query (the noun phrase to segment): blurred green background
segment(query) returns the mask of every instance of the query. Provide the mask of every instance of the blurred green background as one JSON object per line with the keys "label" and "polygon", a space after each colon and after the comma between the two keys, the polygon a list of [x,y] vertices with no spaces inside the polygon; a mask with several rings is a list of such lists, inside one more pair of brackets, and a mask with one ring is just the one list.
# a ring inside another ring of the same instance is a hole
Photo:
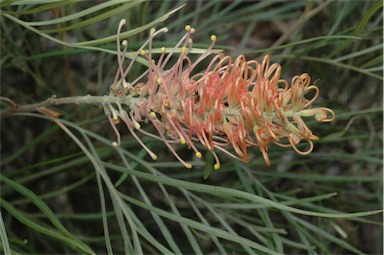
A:
{"label": "blurred green background", "polygon": [[[1,249],[3,254],[69,254],[80,253],[153,254],[157,253],[214,254],[382,254],[382,213],[345,214],[382,210],[383,138],[383,6],[382,1],[105,1],[23,1],[1,0],[1,110],[9,108],[5,96],[20,104],[37,103],[54,95],[58,97],[107,94],[116,72],[116,29],[121,18],[128,21],[123,31],[129,42],[129,51],[136,51],[147,38],[151,27],[169,27],[169,32],[156,38],[154,47],[173,47],[184,32],[184,25],[189,24],[196,28],[193,38],[195,48],[209,47],[211,34],[217,34],[217,43],[215,47],[234,57],[244,53],[248,59],[261,59],[264,54],[271,54],[271,61],[281,63],[283,70],[282,78],[289,79],[307,71],[320,90],[320,96],[314,105],[329,107],[337,113],[336,121],[328,124],[307,120],[314,134],[320,136],[313,153],[307,156],[298,155],[292,150],[271,145],[269,153],[272,166],[267,168],[257,148],[251,153],[249,164],[243,164],[218,153],[222,161],[220,170],[212,170],[212,158],[202,150],[205,159],[193,158],[194,152],[180,145],[177,152],[194,165],[193,170],[185,169],[171,154],[161,142],[147,137],[142,139],[160,157],[154,162],[127,131],[122,128],[123,146],[117,150],[110,145],[115,136],[100,105],[68,105],[49,108],[62,113],[61,121],[77,138],[70,137],[42,114],[27,113],[1,118],[1,212],[0,223]],[[137,62],[126,80],[134,79],[146,69],[144,65]]]}

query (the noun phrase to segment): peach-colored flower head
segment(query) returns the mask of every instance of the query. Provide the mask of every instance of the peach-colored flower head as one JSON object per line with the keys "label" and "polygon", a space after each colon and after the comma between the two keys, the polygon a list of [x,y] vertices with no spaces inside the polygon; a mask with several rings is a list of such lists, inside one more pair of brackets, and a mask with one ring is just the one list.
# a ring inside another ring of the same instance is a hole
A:
{"label": "peach-colored flower head", "polygon": [[[280,78],[281,68],[279,64],[270,64],[270,57],[266,55],[261,63],[255,60],[247,60],[242,54],[234,60],[230,57],[212,50],[216,39],[215,35],[211,35],[212,44],[193,61],[189,56],[192,46],[191,34],[195,31],[190,25],[185,26],[186,33],[173,49],[161,48],[155,58],[152,46],[153,38],[160,33],[167,32],[166,27],[157,31],[151,29],[149,38],[136,53],[125,71],[123,65],[128,45],[127,41],[120,42],[120,30],[125,23],[123,19],[118,28],[118,60],[119,66],[114,83],[111,87],[111,96],[120,97],[129,105],[129,111],[124,110],[119,103],[116,110],[110,103],[104,107],[118,138],[117,146],[120,142],[120,136],[114,124],[121,119],[141,145],[146,149],[153,159],[157,158],[155,154],[145,146],[135,131],[161,139],[181,163],[189,169],[193,165],[184,161],[171,146],[176,143],[185,144],[194,151],[197,157],[203,156],[195,144],[200,144],[213,153],[216,161],[214,168],[219,169],[220,163],[216,150],[222,151],[231,156],[245,162],[249,161],[248,152],[252,147],[258,147],[262,154],[267,165],[269,166],[268,147],[271,142],[284,147],[292,146],[295,151],[301,154],[309,154],[313,148],[313,141],[318,139],[305,124],[303,117],[314,116],[319,122],[331,122],[335,117],[334,112],[327,108],[312,108],[312,104],[320,94],[318,88],[311,84],[310,76],[306,73],[293,77],[291,83]],[[127,82],[125,78],[136,59],[143,56],[148,62],[148,69],[133,82]],[[152,122],[159,135],[152,134],[141,129],[140,123],[144,121]],[[309,145],[307,151],[300,151],[296,145],[303,141],[307,141]],[[211,60],[204,70],[197,69],[198,65],[209,56]],[[313,98],[307,98],[306,94],[312,90],[315,92]],[[125,48],[120,51],[121,43]]]}

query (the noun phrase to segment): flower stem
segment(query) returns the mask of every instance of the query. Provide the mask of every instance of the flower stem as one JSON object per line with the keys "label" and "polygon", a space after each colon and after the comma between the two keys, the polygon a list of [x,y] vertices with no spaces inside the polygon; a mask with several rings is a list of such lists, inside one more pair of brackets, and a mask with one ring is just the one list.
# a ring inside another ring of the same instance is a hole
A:
{"label": "flower stem", "polygon": [[[119,104],[117,103],[129,105],[137,99],[129,96],[122,97],[110,96],[95,96],[87,95],[85,96],[65,97],[61,98],[57,98],[53,96],[41,102],[37,103],[21,105],[20,104],[12,103],[12,107],[8,108],[4,110],[0,111],[0,117],[6,117],[12,115],[16,113],[27,112],[31,112],[38,111],[43,108],[55,105],[72,104],[93,104],[100,105],[108,103],[115,104]],[[8,102],[14,101],[4,97],[1,97],[0,100]]]}

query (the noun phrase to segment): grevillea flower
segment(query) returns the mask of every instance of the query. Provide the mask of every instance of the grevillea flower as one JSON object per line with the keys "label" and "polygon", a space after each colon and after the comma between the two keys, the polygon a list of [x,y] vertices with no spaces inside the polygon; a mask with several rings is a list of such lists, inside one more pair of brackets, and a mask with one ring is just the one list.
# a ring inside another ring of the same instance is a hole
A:
{"label": "grevillea flower", "polygon": [[[121,119],[132,134],[154,160],[158,157],[141,140],[135,132],[138,131],[149,136],[161,139],[178,160],[189,169],[191,164],[184,161],[171,145],[177,143],[185,144],[194,151],[197,157],[203,156],[195,144],[200,143],[213,154],[216,161],[214,168],[219,169],[220,163],[216,150],[221,151],[235,158],[245,162],[249,161],[248,152],[250,148],[258,147],[262,154],[267,165],[269,166],[268,147],[271,142],[284,147],[291,147],[300,154],[309,154],[313,148],[313,141],[318,139],[307,126],[302,117],[314,116],[319,122],[331,122],[335,117],[334,112],[326,107],[312,108],[312,104],[320,94],[316,85],[311,85],[311,77],[306,73],[294,77],[290,83],[280,77],[282,67],[278,64],[271,64],[269,55],[265,56],[261,63],[255,60],[247,60],[242,54],[234,60],[230,57],[212,50],[216,39],[215,35],[211,35],[212,44],[193,61],[189,56],[192,46],[191,34],[196,30],[188,25],[185,27],[186,33],[173,49],[161,48],[156,57],[152,46],[153,38],[160,33],[168,32],[166,27],[157,31],[151,29],[149,38],[134,55],[125,71],[123,66],[128,44],[126,40],[120,42],[120,32],[126,20],[122,20],[119,25],[117,42],[119,67],[114,82],[111,86],[111,96],[122,98],[121,102],[129,103],[129,111],[123,109],[122,103],[118,103],[115,107],[110,104],[105,104],[105,111],[118,138],[114,145],[120,145],[120,136],[115,124]],[[148,60],[148,68],[142,75],[132,82],[128,82],[124,79],[139,56]],[[159,135],[155,135],[142,130],[140,125],[143,121],[152,123]],[[209,56],[211,60],[206,68],[201,71],[196,67]],[[307,151],[300,151],[296,145],[305,140],[309,145]],[[311,99],[305,97],[312,89],[315,93]]]}

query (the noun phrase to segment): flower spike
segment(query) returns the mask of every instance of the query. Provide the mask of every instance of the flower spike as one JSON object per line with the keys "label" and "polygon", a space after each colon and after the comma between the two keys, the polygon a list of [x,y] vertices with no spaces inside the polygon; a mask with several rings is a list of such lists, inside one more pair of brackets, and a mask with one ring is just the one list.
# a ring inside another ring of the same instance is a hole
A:
{"label": "flower spike", "polygon": [[[196,157],[203,157],[196,145],[200,144],[212,153],[215,159],[214,169],[219,169],[221,164],[215,150],[219,150],[234,158],[246,162],[250,159],[249,148],[258,147],[268,167],[269,166],[268,147],[271,142],[283,147],[291,147],[298,153],[304,155],[311,153],[314,147],[313,141],[318,139],[307,126],[303,118],[313,116],[318,122],[332,122],[336,117],[332,110],[324,107],[314,108],[313,104],[319,95],[319,88],[311,82],[310,76],[306,73],[293,77],[290,83],[281,77],[281,66],[276,63],[271,63],[269,54],[265,56],[261,63],[255,60],[247,60],[243,54],[234,60],[230,57],[212,50],[217,38],[215,34],[210,37],[211,45],[193,62],[189,56],[193,42],[190,37],[196,30],[189,25],[184,26],[186,33],[173,49],[159,48],[154,54],[153,39],[160,33],[167,32],[166,27],[159,30],[151,29],[149,38],[138,50],[123,73],[123,66],[128,43],[123,41],[124,51],[120,49],[120,31],[125,22],[121,21],[118,30],[118,67],[117,78],[111,88],[111,96],[129,98],[129,112],[125,112],[119,104],[118,118],[124,121],[130,132],[155,160],[156,155],[146,147],[134,131],[135,129],[143,134],[162,140],[179,161],[187,168],[193,167],[179,156],[172,144],[183,144],[194,150]],[[125,77],[131,69],[134,62],[141,54],[148,62],[148,69],[131,83],[125,82]],[[148,133],[141,128],[140,122],[152,123],[159,135]],[[105,110],[112,125],[116,112],[112,106],[108,105]],[[128,94],[120,91],[116,84],[128,84],[132,86]],[[298,150],[297,145],[305,140],[309,145],[306,151]],[[206,61],[209,56],[211,60],[201,72],[197,67]],[[314,96],[309,99],[304,96],[314,90]],[[170,66],[171,58],[175,59]],[[116,127],[112,126],[117,133]]]}

